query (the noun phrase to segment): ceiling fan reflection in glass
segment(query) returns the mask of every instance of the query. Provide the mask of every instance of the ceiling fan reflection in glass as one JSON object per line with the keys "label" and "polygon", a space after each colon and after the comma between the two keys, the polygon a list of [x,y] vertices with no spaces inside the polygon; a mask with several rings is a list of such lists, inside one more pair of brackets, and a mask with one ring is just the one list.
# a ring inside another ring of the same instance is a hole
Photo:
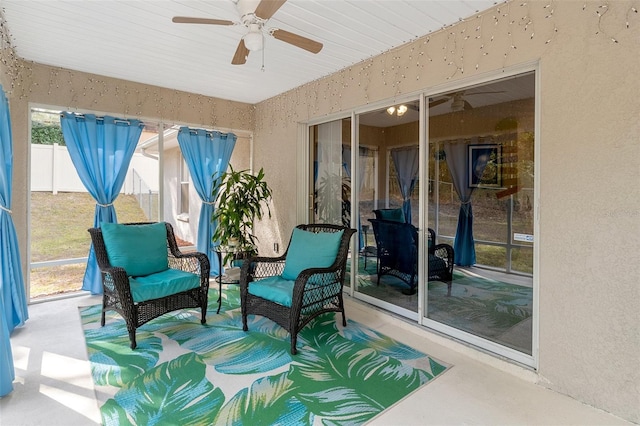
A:
{"label": "ceiling fan reflection in glass", "polygon": [[391,106],[386,110],[389,115],[393,116],[395,112],[395,114],[400,117],[406,113],[408,109],[409,108],[405,105],[403,104],[396,107],[395,106]]}

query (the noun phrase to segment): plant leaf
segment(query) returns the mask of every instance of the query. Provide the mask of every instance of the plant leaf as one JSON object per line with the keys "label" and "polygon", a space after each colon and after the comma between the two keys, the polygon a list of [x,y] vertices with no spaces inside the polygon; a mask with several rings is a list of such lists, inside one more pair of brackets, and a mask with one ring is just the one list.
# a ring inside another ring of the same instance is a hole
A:
{"label": "plant leaf", "polygon": [[136,378],[123,387],[120,391],[101,408],[104,425],[109,424],[112,419],[117,419],[121,423],[124,418],[136,425],[201,425],[210,424],[210,413],[219,410],[224,402],[224,395],[220,389],[213,386],[205,377],[205,370],[206,366],[196,354],[189,353],[153,368]]}
{"label": "plant leaf", "polygon": [[[261,316],[249,316],[248,320],[249,332],[244,332],[241,327],[241,313],[236,310],[210,318],[210,325],[177,323],[172,327],[165,330],[165,334],[185,348],[197,352],[221,373],[234,374],[264,373],[283,366],[292,361],[289,351],[290,345],[287,331],[275,323]],[[208,327],[213,330],[209,333],[202,333],[202,327]]]}
{"label": "plant leaf", "polygon": [[313,425],[313,415],[308,411],[306,406],[297,399],[294,391],[296,387],[292,381],[288,379],[286,372],[277,375],[258,379],[248,388],[243,389],[234,396],[222,409],[216,417],[215,424],[263,425]]}
{"label": "plant leaf", "polygon": [[342,335],[352,341],[364,343],[374,348],[381,354],[403,360],[416,359],[425,357],[425,354],[399,342],[389,337],[367,327],[365,327],[354,321],[349,321],[348,326],[341,330]]}
{"label": "plant leaf", "polygon": [[145,331],[138,330],[137,335],[138,347],[135,351],[130,349],[130,342],[124,321],[120,319],[116,322],[110,323],[99,329],[90,329],[85,331],[88,355],[92,368],[92,373],[94,380],[97,384],[120,386],[131,381],[135,377],[157,363],[162,347],[160,339]]}
{"label": "plant leaf", "polygon": [[326,337],[328,341],[322,347],[315,345],[305,347],[305,351],[300,353],[288,376],[295,383],[301,381],[305,383],[304,392],[300,392],[297,396],[315,415],[323,416],[328,424],[332,421],[339,423],[362,423],[370,419],[387,407],[395,403],[403,396],[428,382],[432,377],[429,373],[409,366],[356,342],[352,342],[337,334]]}

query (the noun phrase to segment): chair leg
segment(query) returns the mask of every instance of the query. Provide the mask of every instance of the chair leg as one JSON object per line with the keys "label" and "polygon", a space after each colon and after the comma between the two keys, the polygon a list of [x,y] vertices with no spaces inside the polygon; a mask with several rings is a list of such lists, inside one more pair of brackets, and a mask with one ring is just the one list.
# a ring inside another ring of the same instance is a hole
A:
{"label": "chair leg", "polygon": [[296,356],[297,352],[296,346],[297,342],[297,333],[293,334],[291,334],[291,354]]}
{"label": "chair leg", "polygon": [[131,327],[127,326],[130,340],[131,343],[130,346],[132,350],[136,349],[137,345],[136,339],[135,328],[133,327]]}
{"label": "chair leg", "polygon": [[452,282],[450,279],[447,283],[448,289],[447,293],[447,297],[450,297],[451,295],[452,286]]}
{"label": "chair leg", "polygon": [[247,313],[245,308],[242,308],[242,317],[243,331],[248,331],[247,318]]}
{"label": "chair leg", "polygon": [[346,327],[347,325],[346,317],[345,315],[344,302],[342,294],[339,294],[338,296],[338,300],[340,311],[342,315],[342,323],[343,327]]}
{"label": "chair leg", "polygon": [[106,295],[103,294],[103,299],[101,317],[101,326],[104,326],[105,324],[105,320],[106,302]]}
{"label": "chair leg", "polygon": [[245,292],[244,295],[241,291],[241,313],[242,317],[243,331],[248,331],[247,320],[247,314],[248,316],[247,309],[247,297],[248,297]]}
{"label": "chair leg", "polygon": [[208,303],[207,298],[207,294],[203,292],[201,295],[202,300],[201,305],[201,324],[205,324],[206,323],[207,303]]}

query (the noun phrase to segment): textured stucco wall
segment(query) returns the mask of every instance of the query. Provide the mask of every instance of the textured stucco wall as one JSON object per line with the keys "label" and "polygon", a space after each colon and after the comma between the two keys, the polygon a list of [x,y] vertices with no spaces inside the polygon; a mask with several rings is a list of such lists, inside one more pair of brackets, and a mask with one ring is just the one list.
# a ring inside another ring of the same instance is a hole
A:
{"label": "textured stucco wall", "polygon": [[635,422],[640,421],[640,371],[637,367],[640,348],[640,106],[640,84],[635,71],[640,65],[640,25],[638,1],[597,2],[593,1],[530,1],[508,3],[396,49],[258,104],[256,112],[256,166],[264,167],[270,180],[278,189],[274,202],[276,214],[271,230],[261,230],[267,239],[274,230],[286,236],[297,222],[292,197],[298,190],[296,178],[307,172],[296,168],[296,153],[302,143],[297,132],[297,123],[329,117],[377,102],[421,91],[439,90],[461,81],[472,83],[492,72],[499,78],[501,69],[536,63],[539,68],[539,189],[539,295],[539,383]]}
{"label": "textured stucco wall", "polygon": [[[540,293],[540,371],[551,387],[636,422],[640,421],[640,272],[640,106],[638,99],[640,87],[634,71],[640,64],[640,21],[635,12],[629,13],[628,5],[640,6],[638,2],[611,2],[608,20],[601,20],[602,36],[595,35],[593,20],[576,20],[575,25],[566,25],[556,51],[541,61],[542,86],[540,127],[541,165],[540,243],[541,247]],[[580,18],[580,9],[573,4],[565,7]],[[628,31],[623,24],[630,19],[635,24]],[[613,43],[611,37],[619,38],[619,43]]]}

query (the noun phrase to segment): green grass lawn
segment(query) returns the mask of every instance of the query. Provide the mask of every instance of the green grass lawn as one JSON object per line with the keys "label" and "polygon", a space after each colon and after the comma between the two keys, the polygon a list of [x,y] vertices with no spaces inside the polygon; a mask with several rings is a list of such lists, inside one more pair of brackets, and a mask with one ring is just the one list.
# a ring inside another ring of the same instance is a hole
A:
{"label": "green grass lawn", "polygon": [[[87,230],[92,227],[95,211],[95,200],[87,193],[61,193],[31,192],[31,262],[87,257],[90,245],[90,236]],[[85,263],[57,266],[32,269],[30,275],[30,298],[36,298],[61,293],[80,290],[85,269]],[[120,195],[114,203],[119,223],[147,221],[146,216],[133,195]]]}

